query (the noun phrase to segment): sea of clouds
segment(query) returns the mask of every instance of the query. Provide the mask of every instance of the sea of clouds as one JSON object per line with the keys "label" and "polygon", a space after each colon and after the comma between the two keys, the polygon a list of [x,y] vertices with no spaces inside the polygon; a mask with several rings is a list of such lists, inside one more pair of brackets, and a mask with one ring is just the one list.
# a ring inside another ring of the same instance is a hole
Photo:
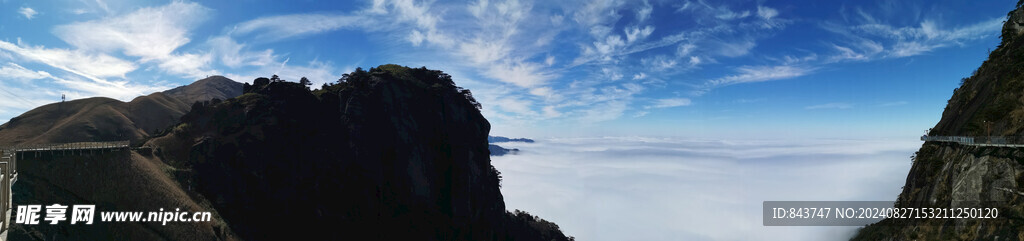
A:
{"label": "sea of clouds", "polygon": [[911,165],[909,157],[922,143],[911,138],[901,140],[816,140],[714,141],[671,138],[607,137],[594,138],[538,139],[536,143],[502,143],[503,148],[520,148],[520,153],[492,158],[492,163],[503,175],[502,190],[507,208],[524,210],[558,224],[566,234],[574,236],[579,240],[848,240],[859,227],[770,227],[762,226],[762,201],[894,201],[903,185]]}

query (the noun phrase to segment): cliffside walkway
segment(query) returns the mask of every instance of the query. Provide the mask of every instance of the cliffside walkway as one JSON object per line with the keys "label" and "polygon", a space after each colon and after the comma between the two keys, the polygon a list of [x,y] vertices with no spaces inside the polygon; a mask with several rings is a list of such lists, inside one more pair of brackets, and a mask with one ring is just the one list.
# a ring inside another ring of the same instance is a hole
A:
{"label": "cliffside walkway", "polygon": [[1024,136],[928,136],[926,135],[921,137],[922,141],[953,142],[963,145],[989,147],[1024,147]]}

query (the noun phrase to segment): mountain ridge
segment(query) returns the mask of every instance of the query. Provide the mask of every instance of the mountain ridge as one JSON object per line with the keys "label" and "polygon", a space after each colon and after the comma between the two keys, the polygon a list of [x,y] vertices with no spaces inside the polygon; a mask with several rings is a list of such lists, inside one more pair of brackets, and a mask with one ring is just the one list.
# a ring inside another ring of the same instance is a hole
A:
{"label": "mountain ridge", "polygon": [[22,144],[67,143],[73,142],[129,140],[133,142],[139,142],[155,132],[177,122],[180,117],[186,113],[194,102],[215,99],[226,99],[241,95],[242,84],[221,76],[212,76],[189,84],[165,91],[137,97],[128,102],[124,102],[106,97],[95,97],[48,104],[30,110],[0,125],[0,146],[10,146]]}

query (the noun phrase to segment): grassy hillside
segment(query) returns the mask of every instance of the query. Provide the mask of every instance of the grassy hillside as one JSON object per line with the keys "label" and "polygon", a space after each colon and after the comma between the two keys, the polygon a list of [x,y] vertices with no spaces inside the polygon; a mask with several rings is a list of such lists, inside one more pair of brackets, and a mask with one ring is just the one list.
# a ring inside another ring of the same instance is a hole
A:
{"label": "grassy hillside", "polygon": [[151,134],[178,122],[180,117],[187,113],[195,101],[206,101],[216,98],[223,100],[240,95],[242,84],[220,76],[213,76],[182,87],[138,97],[127,103],[113,99],[101,97],[82,99],[45,105],[29,111],[0,126],[0,147],[21,144],[66,143],[71,142],[129,140],[134,142],[140,142]]}

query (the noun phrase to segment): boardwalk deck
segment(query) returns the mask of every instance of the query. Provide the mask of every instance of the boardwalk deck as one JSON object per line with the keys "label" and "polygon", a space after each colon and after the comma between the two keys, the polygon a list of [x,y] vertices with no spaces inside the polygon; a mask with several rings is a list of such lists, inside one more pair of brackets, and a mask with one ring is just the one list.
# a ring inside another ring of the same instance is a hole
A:
{"label": "boardwalk deck", "polygon": [[928,135],[920,137],[922,141],[951,142],[957,143],[963,145],[987,147],[1024,147],[1024,137],[1010,136],[926,136]]}

